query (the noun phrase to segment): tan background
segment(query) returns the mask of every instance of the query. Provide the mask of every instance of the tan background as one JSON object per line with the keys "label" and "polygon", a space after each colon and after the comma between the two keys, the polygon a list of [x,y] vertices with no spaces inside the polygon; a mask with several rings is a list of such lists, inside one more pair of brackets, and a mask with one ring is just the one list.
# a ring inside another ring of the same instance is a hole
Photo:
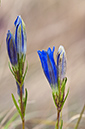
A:
{"label": "tan background", "polygon": [[[29,98],[28,96],[28,101],[30,102],[27,107],[27,113],[33,113],[36,111],[40,111],[36,114],[33,114],[33,118],[37,118],[46,119],[53,115],[55,116],[51,119],[54,120],[56,119],[56,109],[53,102],[52,98],[51,89],[43,73],[38,55],[37,54],[37,50],[47,49],[50,45],[51,49],[54,45],[56,48],[54,55],[55,53],[55,62],[56,60],[56,55],[59,45],[63,45],[66,51],[67,55],[67,77],[68,79],[67,88],[70,87],[70,91],[67,102],[65,104],[63,111],[63,115],[64,123],[65,123],[73,116],[80,113],[80,112],[82,108],[85,103],[85,0],[20,0],[3,0],[1,1],[0,12],[0,113],[4,113],[2,112],[9,110],[13,107],[12,97],[11,99],[11,92],[15,95],[17,100],[17,92],[15,81],[8,67],[8,59],[6,47],[6,34],[9,28],[14,34],[14,24],[13,24],[17,16],[17,15],[21,15],[26,25],[27,39],[27,59],[29,66],[28,72],[25,81],[25,86],[28,90]],[[81,122],[81,126],[80,129],[84,129],[84,126]],[[41,111],[41,115],[39,115],[40,113]],[[84,120],[85,122],[85,117]]]}

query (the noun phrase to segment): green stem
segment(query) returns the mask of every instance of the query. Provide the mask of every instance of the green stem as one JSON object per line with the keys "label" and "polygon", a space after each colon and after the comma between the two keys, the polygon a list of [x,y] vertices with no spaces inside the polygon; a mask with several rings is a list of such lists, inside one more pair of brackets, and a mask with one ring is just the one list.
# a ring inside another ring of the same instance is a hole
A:
{"label": "green stem", "polygon": [[20,105],[22,116],[22,129],[25,129],[25,125],[24,114],[24,110],[22,97],[22,87],[20,87],[20,97],[21,105]]}
{"label": "green stem", "polygon": [[59,124],[60,112],[61,111],[57,110],[57,129],[59,129]]}
{"label": "green stem", "polygon": [[85,109],[85,104],[80,114],[80,116],[74,129],[77,129],[79,125],[80,121],[82,117],[82,115]]}
{"label": "green stem", "polygon": [[22,123],[22,129],[25,129],[25,123],[23,118]]}

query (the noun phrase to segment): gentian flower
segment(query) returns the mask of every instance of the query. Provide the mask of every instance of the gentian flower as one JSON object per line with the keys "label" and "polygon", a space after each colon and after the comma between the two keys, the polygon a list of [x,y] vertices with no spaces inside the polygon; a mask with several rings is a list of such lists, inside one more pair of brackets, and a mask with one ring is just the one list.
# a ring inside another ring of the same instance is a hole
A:
{"label": "gentian flower", "polygon": [[9,29],[8,31],[6,41],[8,54],[11,64],[14,66],[18,63],[17,56],[16,47],[13,35],[11,33]]}
{"label": "gentian flower", "polygon": [[27,41],[26,34],[25,25],[23,21],[20,16],[18,16],[14,23],[15,27],[16,27],[15,34],[15,42],[16,46],[17,54],[19,54],[19,59],[20,57],[21,59],[22,55],[24,60],[26,53],[26,47]]}
{"label": "gentian flower", "polygon": [[41,52],[39,49],[38,54],[40,58],[43,70],[47,79],[50,84],[51,87],[56,88],[57,82],[57,67],[55,63],[53,55],[54,53],[55,48],[54,46],[52,51],[51,48],[47,48],[49,49],[46,51],[42,50]]}
{"label": "gentian flower", "polygon": [[[56,63],[55,63],[53,55],[54,53],[55,48],[54,46],[52,51],[51,48],[47,48],[49,49],[47,51],[43,50],[41,51],[39,50],[37,51],[40,58],[41,64],[45,75],[52,89],[52,93],[53,99],[57,109],[57,122],[55,128],[55,129],[59,128],[59,119],[61,119],[60,117],[60,113],[67,98],[69,92],[69,88],[65,97],[65,88],[67,80],[66,76],[65,78],[66,70],[66,54],[63,46],[60,46],[57,53],[57,59]],[[61,122],[60,128],[62,128],[63,122],[64,121],[60,120]]]}
{"label": "gentian flower", "polygon": [[59,77],[61,81],[65,78],[66,70],[66,54],[63,46],[60,46],[57,53],[57,66],[58,72],[57,70],[58,74],[58,78]]}
{"label": "gentian flower", "polygon": [[[24,84],[23,84],[22,83],[23,78],[24,65],[26,54],[26,45],[27,41],[26,34],[25,25],[21,17],[19,16],[17,16],[17,18],[14,23],[15,27],[16,27],[15,30],[15,39],[13,36],[10,31],[9,29],[8,31],[6,41],[8,54],[9,56],[10,61],[12,65],[12,69],[11,70],[13,74],[14,75],[16,80],[17,80],[16,82],[17,86],[17,91],[20,96],[20,88],[19,84],[21,85],[22,84],[22,91],[24,95]],[[18,84],[17,81],[19,82]],[[24,80],[23,82],[24,83]]]}
{"label": "gentian flower", "polygon": [[40,58],[43,70],[45,75],[47,79],[50,84],[51,88],[52,88],[56,89],[54,88],[58,87],[58,78],[62,81],[64,79],[66,71],[66,56],[65,51],[63,47],[64,46],[60,46],[57,53],[57,66],[54,60],[53,54],[54,54],[55,47],[54,46],[52,51],[51,48],[47,48],[49,49],[46,51],[42,50],[42,51],[39,50],[37,51]]}
{"label": "gentian flower", "polygon": [[24,79],[25,79],[28,68],[28,63],[24,72],[24,65],[26,57],[26,41],[27,43],[26,36],[25,25],[23,21],[20,16],[18,16],[14,23],[15,27],[15,39],[13,36],[10,31],[8,31],[6,39],[7,48],[8,54],[11,64],[11,66],[9,62],[9,68],[13,75],[15,79],[17,87],[17,93],[19,98],[18,101],[18,105],[15,98],[13,94],[12,93],[12,98],[18,112],[19,113],[22,120],[22,128],[24,129],[25,127],[25,120],[24,120],[26,108],[27,100],[28,93],[27,95],[27,89],[25,89],[25,95],[24,92]]}

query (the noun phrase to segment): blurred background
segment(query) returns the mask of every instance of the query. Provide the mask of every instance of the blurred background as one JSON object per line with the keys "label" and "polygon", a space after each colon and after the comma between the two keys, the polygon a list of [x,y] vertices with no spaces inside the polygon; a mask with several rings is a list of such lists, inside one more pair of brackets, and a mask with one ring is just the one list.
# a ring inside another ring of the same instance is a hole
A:
{"label": "blurred background", "polygon": [[[17,100],[18,100],[17,90],[15,80],[8,67],[8,61],[9,61],[6,48],[6,35],[9,28],[14,35],[15,30],[14,23],[17,16],[20,14],[26,25],[27,39],[27,55],[26,59],[29,65],[28,72],[25,81],[25,86],[28,91],[28,103],[26,113],[26,128],[33,129],[53,129],[55,124],[56,116],[56,109],[52,97],[52,91],[43,73],[38,55],[36,50],[48,49],[48,47],[53,47],[54,45],[56,49],[54,55],[56,62],[56,55],[59,45],[63,45],[66,51],[67,57],[67,75],[68,80],[66,90],[66,92],[69,86],[70,92],[67,100],[64,107],[62,114],[64,122],[64,129],[73,129],[77,120],[77,116],[81,111],[85,103],[85,1],[83,0],[14,0],[2,0],[0,7],[0,120],[10,112],[7,118],[3,123],[4,125],[17,111],[15,110],[11,95],[12,92]],[[79,129],[85,129],[85,116],[81,121]],[[13,129],[15,124],[19,122],[19,117],[17,117],[15,122],[11,124],[9,128]]]}

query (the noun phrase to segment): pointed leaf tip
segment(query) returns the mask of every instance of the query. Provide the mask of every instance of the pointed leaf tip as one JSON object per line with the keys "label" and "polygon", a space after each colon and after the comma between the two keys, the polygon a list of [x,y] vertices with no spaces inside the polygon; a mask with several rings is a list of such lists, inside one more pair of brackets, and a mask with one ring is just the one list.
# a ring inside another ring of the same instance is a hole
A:
{"label": "pointed leaf tip", "polygon": [[18,105],[13,94],[12,93],[12,98],[16,108],[21,117],[22,120],[22,115]]}

